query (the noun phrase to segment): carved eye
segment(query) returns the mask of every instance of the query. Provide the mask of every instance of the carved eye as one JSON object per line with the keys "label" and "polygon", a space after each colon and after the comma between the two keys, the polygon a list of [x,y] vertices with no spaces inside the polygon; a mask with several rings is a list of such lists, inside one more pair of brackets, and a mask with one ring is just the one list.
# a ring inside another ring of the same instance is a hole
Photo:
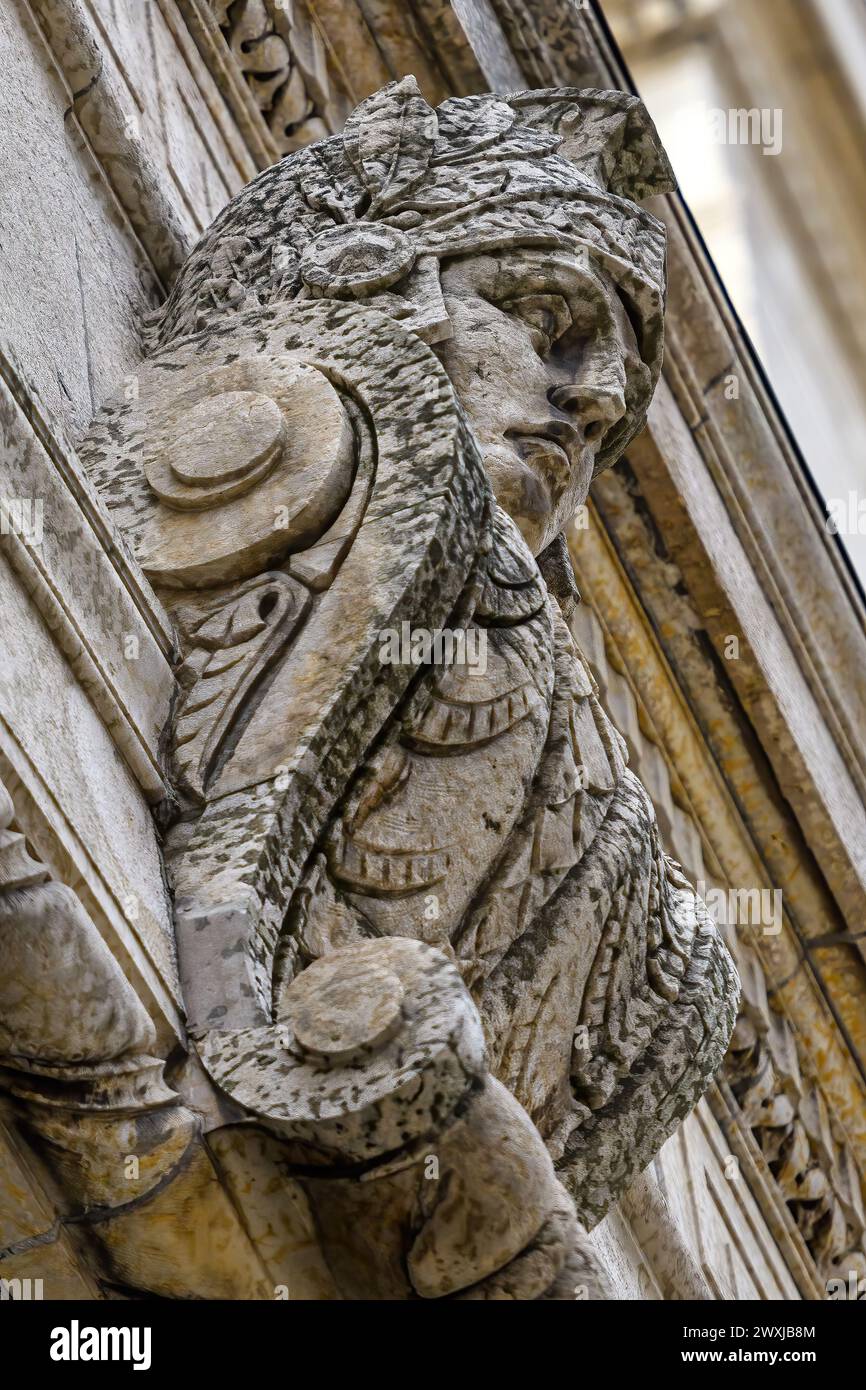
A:
{"label": "carved eye", "polygon": [[521,319],[530,329],[533,345],[540,356],[546,356],[554,345],[572,326],[573,320],[570,308],[564,297],[558,294],[544,293],[523,296],[504,301],[500,305],[503,311]]}

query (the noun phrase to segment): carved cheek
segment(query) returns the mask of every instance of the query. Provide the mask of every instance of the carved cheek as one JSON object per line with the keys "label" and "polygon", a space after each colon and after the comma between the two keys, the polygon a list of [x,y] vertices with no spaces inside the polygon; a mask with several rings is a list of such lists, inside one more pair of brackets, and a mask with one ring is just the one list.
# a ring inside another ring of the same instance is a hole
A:
{"label": "carved cheek", "polygon": [[507,430],[548,411],[546,392],[549,384],[546,368],[534,349],[528,328],[479,296],[464,299],[446,295],[445,301],[452,324],[452,338],[437,346],[437,352],[479,440],[485,443],[501,442]]}

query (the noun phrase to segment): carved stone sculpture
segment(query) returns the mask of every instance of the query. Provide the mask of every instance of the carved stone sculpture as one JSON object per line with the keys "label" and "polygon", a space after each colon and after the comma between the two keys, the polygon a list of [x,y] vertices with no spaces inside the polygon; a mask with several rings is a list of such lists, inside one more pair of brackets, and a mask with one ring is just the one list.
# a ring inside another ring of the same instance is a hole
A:
{"label": "carved stone sculpture", "polygon": [[190,1042],[236,1123],[268,1135],[284,1172],[302,1185],[338,1296],[573,1298],[576,1286],[603,1297],[604,1284],[577,1222],[595,1223],[693,1106],[722,1059],[736,1014],[737,977],[702,903],[661,848],[651,802],[632,774],[566,622],[575,589],[560,534],[599,469],[613,463],[642,424],[662,361],[664,229],[634,201],[670,187],[669,168],[642,104],[620,93],[565,90],[455,99],[433,111],[410,77],[365,100],[338,136],[290,155],[243,190],[200,242],[149,330],[149,353],[135,384],[102,405],[80,456],[176,626],[182,654],[169,742],[174,789],[165,844]]}

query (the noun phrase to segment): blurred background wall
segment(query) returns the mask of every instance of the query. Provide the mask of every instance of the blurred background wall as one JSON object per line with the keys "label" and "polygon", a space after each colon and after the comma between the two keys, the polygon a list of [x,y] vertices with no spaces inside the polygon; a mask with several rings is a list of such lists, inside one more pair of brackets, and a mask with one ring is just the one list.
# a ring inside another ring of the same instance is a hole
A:
{"label": "blurred background wall", "polygon": [[734,305],[748,331],[825,503],[842,500],[848,515],[850,491],[863,500],[862,535],[845,524],[840,532],[862,583],[866,578],[866,132],[866,7],[861,0],[605,0],[604,13],[639,89],[656,121],[687,202]]}

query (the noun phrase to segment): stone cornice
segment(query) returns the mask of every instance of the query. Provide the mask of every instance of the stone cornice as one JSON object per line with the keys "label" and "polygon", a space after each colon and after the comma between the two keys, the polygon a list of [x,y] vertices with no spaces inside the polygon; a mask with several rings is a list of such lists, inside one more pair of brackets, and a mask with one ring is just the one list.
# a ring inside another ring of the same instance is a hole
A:
{"label": "stone cornice", "polygon": [[0,779],[13,799],[15,808],[15,829],[24,834],[40,862],[45,865],[51,879],[65,884],[73,891],[152,1018],[161,1047],[167,1052],[186,1035],[178,1002],[176,981],[161,961],[155,961],[151,943],[145,937],[143,917],[133,923],[121,897],[70,820],[56,795],[0,714]]}
{"label": "stone cornice", "polygon": [[[282,155],[339,129],[350,108],[379,87],[412,71],[429,101],[436,103],[451,95],[467,94],[498,85],[496,77],[509,75],[508,88],[521,85],[519,68],[496,26],[479,57],[467,37],[478,0],[454,6],[447,0],[316,0],[313,5],[304,0],[175,0],[203,57],[262,169]],[[494,40],[498,40],[499,68],[487,73],[484,62],[492,57]]]}

